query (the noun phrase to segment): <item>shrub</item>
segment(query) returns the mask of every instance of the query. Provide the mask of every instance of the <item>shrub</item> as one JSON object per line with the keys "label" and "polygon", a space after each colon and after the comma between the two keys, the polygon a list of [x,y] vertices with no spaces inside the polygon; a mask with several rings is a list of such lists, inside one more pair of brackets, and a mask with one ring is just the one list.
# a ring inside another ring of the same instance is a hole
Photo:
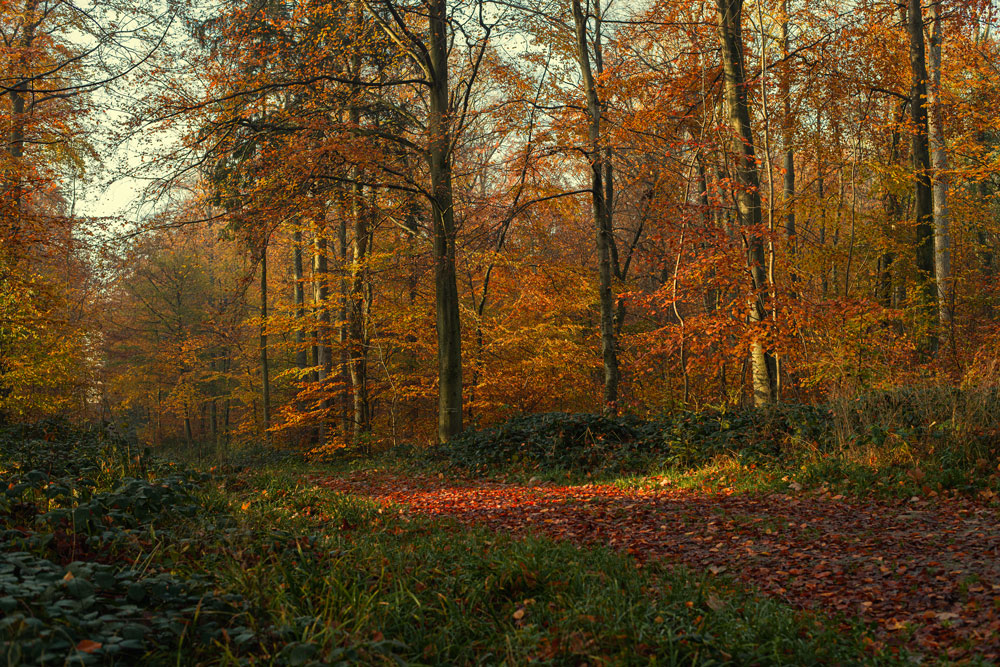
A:
{"label": "shrub", "polygon": [[454,463],[466,468],[483,470],[511,465],[533,468],[576,470],[594,470],[611,467],[634,467],[647,459],[650,454],[663,449],[658,424],[631,417],[609,417],[591,414],[546,413],[519,417],[491,428],[467,431],[444,445],[440,452]]}

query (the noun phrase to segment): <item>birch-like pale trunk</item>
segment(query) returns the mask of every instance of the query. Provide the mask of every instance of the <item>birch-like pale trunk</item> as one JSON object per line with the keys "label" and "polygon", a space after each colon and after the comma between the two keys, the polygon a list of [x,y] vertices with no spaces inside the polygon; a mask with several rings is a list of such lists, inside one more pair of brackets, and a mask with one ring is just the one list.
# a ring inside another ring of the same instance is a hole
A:
{"label": "birch-like pale trunk", "polygon": [[932,172],[933,215],[934,227],[934,273],[937,292],[938,318],[941,338],[950,337],[952,316],[951,243],[950,239],[948,198],[949,192],[949,162],[945,143],[941,95],[942,31],[940,0],[936,0],[931,6],[931,28],[928,53],[929,81],[927,92],[929,146]]}
{"label": "birch-like pale trunk", "polygon": [[753,330],[750,348],[750,361],[755,405],[762,406],[775,402],[775,378],[773,372],[773,357],[768,351],[764,329],[767,313],[766,299],[769,287],[765,266],[765,244],[761,234],[762,219],[759,175],[753,142],[747,98],[742,35],[742,0],[717,0],[722,58],[725,79],[724,90],[730,125],[733,136],[733,151],[736,156],[735,181],[738,189],[736,195],[739,223],[744,233],[747,268],[750,274],[753,293],[748,302],[748,319]]}

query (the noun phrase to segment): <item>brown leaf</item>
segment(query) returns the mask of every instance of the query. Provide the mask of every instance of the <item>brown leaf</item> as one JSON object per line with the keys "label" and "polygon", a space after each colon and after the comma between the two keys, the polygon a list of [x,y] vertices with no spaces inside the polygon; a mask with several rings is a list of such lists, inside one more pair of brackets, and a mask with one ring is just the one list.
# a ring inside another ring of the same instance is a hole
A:
{"label": "brown leaf", "polygon": [[100,649],[103,645],[102,643],[91,640],[82,640],[77,644],[76,648],[78,651],[90,654]]}

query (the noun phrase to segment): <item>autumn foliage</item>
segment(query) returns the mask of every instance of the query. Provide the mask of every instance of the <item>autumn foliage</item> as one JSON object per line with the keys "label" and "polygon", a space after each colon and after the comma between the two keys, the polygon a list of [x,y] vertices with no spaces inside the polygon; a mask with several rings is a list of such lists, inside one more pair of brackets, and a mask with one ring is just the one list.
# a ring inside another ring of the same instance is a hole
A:
{"label": "autumn foliage", "polygon": [[[447,80],[430,63],[436,33],[418,2],[294,3],[234,2],[190,10],[136,77],[128,132],[165,133],[169,146],[147,156],[156,202],[138,222],[96,225],[105,255],[84,239],[71,200],[74,164],[82,164],[92,89],[53,99],[26,116],[11,78],[3,104],[11,135],[5,152],[0,297],[0,402],[8,419],[22,419],[71,404],[124,407],[133,426],[150,440],[219,448],[261,438],[321,452],[433,442],[438,436],[445,362],[442,313],[457,305],[461,411],[465,426],[483,427],[529,412],[617,412],[646,417],[683,409],[760,403],[759,380],[769,378],[772,400],[805,404],[874,389],[932,385],[994,387],[997,359],[996,55],[990,4],[955,0],[921,8],[929,68],[938,35],[940,84],[918,102],[938,114],[949,169],[927,174],[913,164],[913,139],[929,131],[913,125],[910,56],[916,38],[897,4],[866,0],[847,12],[836,2],[687,3],[661,0],[648,7],[584,7],[585,56],[595,83],[587,92],[570,7],[483,5],[481,11],[446,8]],[[56,30],[28,47],[8,38],[2,57],[36,95],[65,88],[70,66],[51,74],[45,64],[73,56]],[[949,274],[930,275],[923,267],[916,183],[947,181]],[[724,5],[737,10],[743,80],[734,84],[746,100],[757,185],[749,189],[726,86],[734,83],[718,46]],[[607,221],[611,329],[602,328],[601,255],[595,219]],[[606,402],[609,340],[620,372],[616,401]],[[442,222],[443,149],[455,229]],[[597,214],[591,175],[600,162],[605,210]],[[21,14],[5,6],[4,27],[16,37]],[[447,109],[430,102],[446,86]],[[759,198],[755,217],[740,207]]]}

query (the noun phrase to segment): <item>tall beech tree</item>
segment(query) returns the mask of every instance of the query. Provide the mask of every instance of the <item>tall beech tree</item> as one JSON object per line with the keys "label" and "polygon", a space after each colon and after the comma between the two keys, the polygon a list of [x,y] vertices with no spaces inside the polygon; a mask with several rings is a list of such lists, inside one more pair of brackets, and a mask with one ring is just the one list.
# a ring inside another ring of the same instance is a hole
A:
{"label": "tall beech tree", "polygon": [[[607,159],[608,151],[602,144],[601,125],[602,105],[591,65],[590,40],[588,29],[588,16],[584,14],[580,0],[572,0],[572,7],[575,30],[576,56],[579,64],[586,101],[588,124],[589,149],[585,154],[589,162],[591,199],[598,258],[600,319],[600,331],[604,378],[603,411],[614,415],[618,410],[619,370],[615,324],[615,307],[612,282],[614,275],[612,264],[613,226],[610,196],[612,192],[610,163]],[[600,5],[596,4],[596,42],[600,43]]]}
{"label": "tall beech tree", "polygon": [[[910,98],[910,108],[912,128],[911,150],[915,185],[914,211],[916,240],[915,246],[920,298],[929,318],[938,295],[934,285],[935,258],[934,245],[934,219],[929,142],[927,98],[928,84],[923,16],[920,0],[909,0],[907,11],[907,27],[909,39],[909,55],[911,75]],[[925,338],[924,347],[934,347],[933,336]]]}
{"label": "tall beech tree", "polygon": [[934,242],[934,271],[938,309],[939,336],[943,341],[953,337],[952,324],[953,291],[951,269],[951,240],[948,199],[949,193],[949,163],[945,139],[942,94],[942,23],[941,0],[934,0],[931,5],[931,20],[927,63],[930,77],[927,87],[927,118],[933,198]]}
{"label": "tall beech tree", "polygon": [[762,233],[760,184],[747,96],[742,30],[742,0],[717,0],[719,31],[724,77],[724,94],[730,127],[733,135],[732,150],[736,158],[735,173],[737,212],[746,253],[746,267],[750,276],[749,321],[754,330],[750,344],[750,355],[754,403],[759,406],[774,402],[776,398],[775,364],[763,326],[767,319],[766,297],[769,287],[765,263],[765,245]]}

